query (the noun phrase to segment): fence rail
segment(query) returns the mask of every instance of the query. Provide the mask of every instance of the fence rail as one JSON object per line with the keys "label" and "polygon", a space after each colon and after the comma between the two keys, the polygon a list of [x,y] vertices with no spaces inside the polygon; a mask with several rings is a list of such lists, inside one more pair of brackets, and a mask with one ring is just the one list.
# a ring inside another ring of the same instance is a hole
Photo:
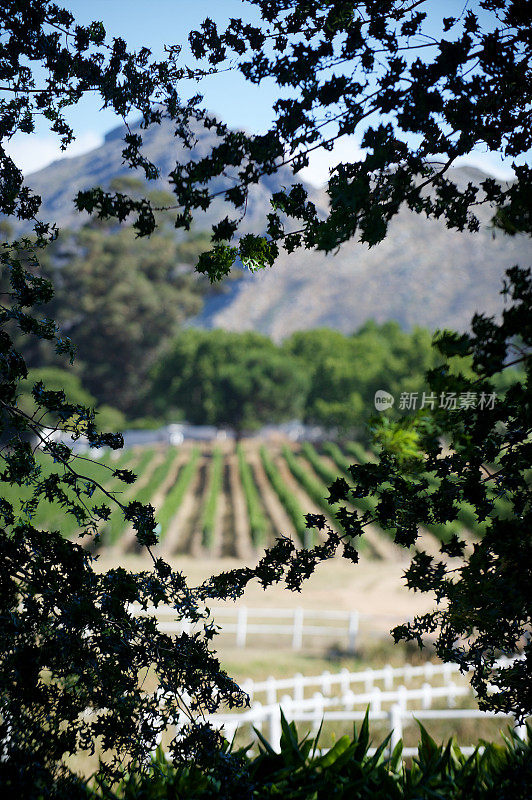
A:
{"label": "fence rail", "polygon": [[[433,687],[425,683],[421,689],[409,689],[401,685],[396,690],[385,692],[375,687],[372,693],[357,694],[350,692],[340,697],[332,698],[316,693],[311,699],[295,700],[289,696],[284,696],[279,703],[266,705],[256,701],[249,710],[235,714],[218,714],[210,716],[210,723],[219,728],[223,728],[226,738],[231,740],[239,728],[248,727],[251,739],[255,738],[253,728],[261,732],[266,724],[266,736],[274,750],[279,751],[281,734],[281,711],[289,722],[310,723],[312,734],[316,734],[323,722],[354,722],[364,720],[365,708],[355,709],[356,705],[368,707],[372,721],[387,721],[391,735],[390,746],[391,751],[403,735],[404,724],[415,720],[482,719],[500,718],[512,720],[513,716],[509,714],[484,711],[477,709],[455,707],[457,697],[473,696],[470,687],[453,685]],[[517,734],[522,738],[526,738],[526,726],[520,726],[514,721]],[[447,701],[448,708],[432,709],[433,701]],[[417,708],[408,707],[417,703]],[[390,705],[384,710],[383,705]],[[470,752],[475,748],[467,748]]]}
{"label": "fence rail", "polygon": [[[213,612],[213,617],[222,634],[234,634],[236,647],[244,648],[250,635],[267,636],[286,636],[293,650],[301,650],[305,637],[341,639],[345,643],[347,652],[355,652],[361,618],[371,620],[373,615],[362,615],[357,610],[347,611],[307,610],[299,607],[292,609],[262,608],[252,608],[242,606],[217,608]],[[131,610],[140,616],[151,615],[157,617],[159,629],[163,632],[177,634],[190,631],[193,627],[192,622],[185,620],[176,620],[175,610],[167,605],[145,610],[135,604]],[[283,619],[288,622],[282,624]]]}
{"label": "fence rail", "polygon": [[[436,664],[427,661],[424,665],[415,666],[407,664],[403,667],[395,668],[389,665],[379,669],[367,669],[355,672],[344,669],[336,673],[325,671],[319,675],[307,676],[297,673],[289,678],[277,679],[270,677],[263,681],[255,681],[248,679],[242,683],[241,688],[253,699],[262,694],[266,695],[266,703],[271,704],[277,702],[279,693],[291,693],[293,700],[303,700],[306,689],[315,687],[328,697],[336,688],[345,694],[355,687],[363,685],[365,692],[371,692],[380,682],[385,690],[392,690],[399,679],[408,684],[420,677],[427,683],[441,676],[444,685],[450,685],[454,676],[460,674],[460,666],[454,663]],[[498,665],[503,666],[506,662],[499,660]],[[507,663],[512,663],[509,658]]]}

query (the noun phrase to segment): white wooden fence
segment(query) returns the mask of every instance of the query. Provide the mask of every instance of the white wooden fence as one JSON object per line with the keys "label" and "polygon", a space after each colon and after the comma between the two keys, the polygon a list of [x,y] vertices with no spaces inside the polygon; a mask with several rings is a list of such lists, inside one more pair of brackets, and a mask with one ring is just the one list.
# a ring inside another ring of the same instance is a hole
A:
{"label": "white wooden fence", "polygon": [[[409,689],[403,685],[392,691],[384,691],[375,686],[371,692],[356,694],[350,691],[342,696],[330,698],[317,691],[312,698],[297,700],[289,696],[282,696],[280,703],[263,705],[257,701],[246,711],[234,714],[218,714],[210,716],[210,723],[219,728],[223,728],[226,738],[231,740],[240,727],[249,727],[249,739],[254,739],[253,728],[263,732],[274,750],[279,751],[281,734],[281,710],[288,721],[310,724],[312,734],[316,734],[322,722],[355,722],[364,720],[366,706],[369,707],[371,721],[387,721],[391,734],[390,749],[402,738],[404,724],[413,720],[470,719],[485,719],[496,718],[513,720],[511,715],[468,708],[455,708],[457,697],[473,696],[469,686],[458,686],[452,682],[435,688],[426,683],[419,689]],[[432,709],[434,701],[447,703],[447,709]],[[520,738],[526,738],[526,726],[515,727]],[[472,752],[473,747],[467,747],[464,752]],[[404,755],[411,755],[410,751],[405,750]]]}
{"label": "white wooden fence", "polygon": [[[253,701],[263,694],[266,704],[275,704],[281,694],[290,696],[294,700],[304,700],[306,689],[315,688],[328,697],[334,692],[340,692],[343,696],[353,689],[363,687],[365,693],[370,693],[381,684],[385,690],[391,690],[400,681],[407,685],[411,684],[414,680],[422,679],[426,684],[440,678],[444,686],[450,686],[453,682],[453,678],[461,674],[459,665],[452,663],[436,664],[428,662],[416,666],[408,664],[398,668],[387,665],[379,669],[367,669],[355,672],[344,669],[336,673],[326,671],[314,676],[304,676],[298,673],[289,678],[276,679],[272,677],[260,682],[247,679],[240,686]],[[502,667],[511,663],[513,659],[500,659],[497,663]]]}
{"label": "white wooden fence", "polygon": [[[371,619],[371,615],[362,615],[357,611],[341,611],[309,610],[301,608],[288,609],[268,608],[251,608],[242,605],[217,608],[213,610],[213,618],[223,634],[235,634],[235,645],[242,648],[249,644],[249,635],[284,637],[293,650],[301,650],[305,638],[331,638],[343,641],[348,652],[355,652],[360,619]],[[177,620],[175,610],[169,606],[162,606],[145,610],[138,606],[132,606],[132,610],[139,615],[153,615],[157,618],[159,629],[163,632],[179,634],[190,631],[193,627],[188,620]]]}
{"label": "white wooden fence", "polygon": [[[388,665],[380,669],[368,669],[356,672],[345,670],[335,674],[327,672],[314,676],[295,675],[287,679],[269,678],[262,682],[244,681],[241,688],[247,692],[252,702],[251,708],[238,712],[212,714],[208,718],[212,725],[223,730],[227,739],[231,740],[240,728],[247,728],[249,741],[255,738],[254,729],[264,733],[273,748],[279,751],[281,734],[281,710],[288,721],[306,724],[315,735],[323,722],[353,722],[362,721],[368,708],[371,721],[386,721],[391,734],[390,753],[403,735],[403,727],[415,719],[422,722],[428,720],[499,719],[512,721],[513,715],[482,711],[475,708],[457,708],[457,698],[475,699],[469,683],[458,684],[453,680],[460,672],[459,666],[451,663],[437,664],[428,662],[422,665],[405,665],[396,669]],[[526,725],[517,726],[514,719],[516,734],[525,740],[527,735]],[[504,668],[514,662],[515,658],[500,658],[497,667]],[[417,748],[403,748],[403,756],[416,755]],[[305,697],[305,692],[313,688],[320,688],[310,697]],[[460,748],[466,754],[473,752],[473,745]],[[404,684],[421,681],[421,685],[414,687]],[[262,694],[265,703],[255,699]],[[446,708],[432,708],[435,703]],[[400,679],[406,683],[397,685]]]}

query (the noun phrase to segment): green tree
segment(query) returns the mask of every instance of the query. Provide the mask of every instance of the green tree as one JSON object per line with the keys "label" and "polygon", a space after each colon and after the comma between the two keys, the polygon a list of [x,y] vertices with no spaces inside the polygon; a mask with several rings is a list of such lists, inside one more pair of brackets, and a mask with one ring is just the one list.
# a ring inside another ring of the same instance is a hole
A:
{"label": "green tree", "polygon": [[150,393],[157,413],[168,415],[173,407],[192,423],[232,427],[239,437],[244,430],[253,430],[268,422],[278,422],[299,417],[302,413],[308,386],[308,379],[305,369],[298,360],[285,354],[268,337],[255,333],[238,334],[217,330],[208,332],[190,329],[182,332],[163,355],[153,371]]}
{"label": "green tree", "polygon": [[[351,467],[358,497],[374,496],[379,500],[373,518],[384,528],[393,531],[396,542],[407,547],[415,544],[420,526],[456,521],[463,503],[472,508],[477,522],[487,526],[471,555],[465,555],[466,539],[454,533],[441,547],[440,559],[418,551],[406,573],[407,586],[417,591],[432,593],[438,603],[435,610],[393,630],[394,638],[416,641],[421,646],[427,634],[435,635],[434,646],[441,659],[460,663],[465,670],[472,670],[472,683],[483,707],[514,713],[523,718],[532,712],[529,629],[532,617],[532,536],[532,500],[530,464],[532,423],[530,382],[532,366],[532,328],[531,324],[532,284],[530,269],[509,269],[504,292],[510,301],[500,322],[479,315],[474,318],[470,335],[444,333],[437,337],[434,344],[442,356],[472,358],[473,370],[454,374],[445,365],[428,372],[428,384],[435,397],[458,397],[457,410],[437,406],[434,412],[394,427],[387,418],[376,426],[376,437],[381,445],[378,464]],[[360,536],[367,519],[344,508],[340,518],[353,536]],[[352,492],[342,479],[329,488],[334,502],[350,500]],[[496,661],[501,654],[522,656],[508,668],[497,670]],[[505,373],[511,375],[504,390],[495,391]],[[524,367],[524,374],[511,369],[516,363]],[[458,565],[447,557],[459,558]]]}
{"label": "green tree", "polygon": [[[162,101],[178,123],[192,107],[179,104],[175,84],[179,78],[194,75],[177,67],[178,48],[169,48],[164,62],[154,62],[146,48],[133,54],[120,38],[107,43],[102,23],[78,26],[69,12],[46,0],[8,0],[0,10],[0,214],[34,222],[34,236],[14,241],[5,227],[0,257],[3,287],[0,311],[0,424],[8,440],[1,449],[0,546],[0,779],[5,795],[29,798],[86,797],[85,783],[69,769],[68,758],[81,752],[102,758],[96,771],[101,779],[119,775],[125,758],[143,769],[162,729],[173,724],[182,726],[172,745],[174,759],[195,757],[198,763],[219,763],[220,789],[239,776],[239,764],[219,749],[220,739],[201,716],[221,704],[242,705],[244,695],[222,670],[209,644],[215,632],[207,625],[176,642],[158,631],[153,619],[135,617],[130,604],[153,605],[170,602],[179,618],[205,622],[204,593],[191,591],[182,576],[150,553],[156,539],[154,509],[137,501],[121,502],[120,495],[106,488],[110,477],[129,484],[136,478],[129,470],[88,463],[65,444],[45,439],[44,418],[52,416],[58,428],[77,438],[85,434],[91,446],[122,447],[122,436],[100,432],[78,384],[48,389],[39,379],[31,389],[35,411],[26,413],[17,400],[28,373],[18,342],[47,343],[56,354],[74,357],[72,343],[42,311],[53,299],[53,288],[38,259],[56,232],[52,222],[38,220],[40,201],[24,183],[22,174],[3,147],[15,132],[33,133],[36,115],[44,117],[66,146],[74,135],[64,116],[86,92],[97,92],[103,105],[123,119],[131,112],[140,113],[146,125],[160,118]],[[75,520],[81,536],[95,535],[115,504],[135,530],[138,541],[152,556],[153,568],[135,575],[119,567],[104,573],[94,571],[94,559],[81,541],[64,539],[59,530],[42,530],[33,522],[41,502],[56,502]],[[124,161],[153,177],[151,166],[139,153],[135,137],[125,136]],[[155,677],[158,692],[144,686],[148,672]],[[34,442],[42,444],[44,463],[35,456]]]}
{"label": "green tree", "polygon": [[418,328],[410,333],[403,332],[397,323],[391,322],[380,325],[369,321],[357,332],[349,336],[323,329],[296,333],[284,343],[284,349],[302,359],[310,376],[310,386],[305,409],[305,420],[328,427],[335,426],[344,435],[361,434],[365,424],[374,411],[374,398],[376,390],[385,389],[399,398],[401,392],[426,390],[425,371],[435,364],[435,354],[431,347],[431,333]]}
{"label": "green tree", "polygon": [[[214,231],[220,243],[198,265],[215,276],[224,274],[238,255],[251,269],[272,264],[281,246],[289,252],[301,246],[330,252],[353,235],[371,246],[385,238],[388,225],[402,207],[445,221],[453,230],[479,230],[478,206],[492,208],[494,230],[516,235],[532,233],[529,198],[531,170],[526,160],[531,148],[530,107],[532,92],[529,4],[520,0],[478,0],[457,16],[444,17],[437,34],[424,2],[354,2],[250,0],[260,12],[263,25],[249,25],[234,19],[223,32],[209,19],[190,38],[193,52],[220,68],[230,61],[254,84],[271,78],[284,90],[274,106],[276,118],[266,135],[243,137],[222,130],[224,145],[200,162],[182,167],[179,173],[189,181],[222,174],[222,148],[231,146],[239,182],[228,187],[225,196],[237,209],[245,207],[248,186],[281,163],[290,165],[294,173],[307,164],[309,153],[320,147],[330,148],[342,135],[357,134],[365,153],[359,162],[336,164],[327,183],[328,213],[318,211],[300,184],[274,194],[266,238],[244,236],[232,248],[220,242],[237,231],[238,221],[227,220]],[[530,273],[516,268],[509,272],[506,293],[513,301],[500,324],[479,315],[473,319],[471,336],[443,335],[437,342],[443,357],[467,356],[465,374],[456,376],[448,364],[433,371],[430,384],[436,392],[477,390],[488,397],[510,361],[518,360],[526,377],[510,386],[491,411],[438,415],[418,442],[422,473],[413,479],[403,473],[405,460],[384,452],[379,464],[358,467],[356,495],[380,494],[376,520],[395,531],[396,542],[412,546],[421,522],[453,522],[461,500],[473,507],[479,521],[489,520],[488,532],[469,556],[454,536],[441,552],[464,558],[457,573],[425,554],[416,555],[407,576],[412,588],[433,591],[442,608],[396,633],[422,641],[423,634],[439,632],[438,652],[473,670],[473,682],[485,707],[511,709],[521,716],[532,712],[531,638],[532,610],[530,591],[530,439],[532,432],[530,401]],[[474,147],[484,147],[512,159],[516,178],[508,183],[489,178],[459,184],[449,168]],[[297,588],[319,560],[332,555],[341,543],[345,556],[357,562],[358,551],[330,534],[326,543],[314,550],[314,561],[280,548],[270,556],[280,571],[282,558],[288,587]],[[339,519],[351,536],[361,535],[368,519],[345,510]],[[524,656],[510,668],[493,673],[497,652],[521,652]],[[347,498],[348,485],[340,479],[331,490],[331,503]],[[180,193],[184,217],[207,199],[199,194],[188,203]],[[492,498],[502,493],[512,512],[501,517]],[[428,472],[438,488],[430,492],[422,471]],[[451,453],[446,455],[439,440],[445,434]],[[97,205],[111,207],[113,199],[98,198]],[[309,525],[323,525],[323,520],[309,515]],[[221,592],[229,579],[219,580]]]}
{"label": "green tree", "polygon": [[[97,415],[99,429],[124,429],[126,421],[124,415],[116,408],[106,405],[98,405],[96,399],[83,388],[80,378],[71,370],[62,369],[57,367],[43,367],[28,370],[27,380],[21,382],[19,386],[20,391],[19,406],[26,414],[33,416],[36,411],[36,405],[32,395],[33,387],[40,382],[50,391],[63,391],[70,403],[87,407],[95,408]],[[58,420],[53,416],[45,421],[53,426]]]}
{"label": "green tree", "polygon": [[[205,286],[193,273],[194,247],[190,242],[177,243],[172,232],[159,232],[148,240],[138,239],[130,227],[115,229],[89,224],[76,233],[63,232],[57,241],[48,248],[42,262],[44,276],[48,276],[55,288],[54,298],[45,310],[76,343],[76,369],[87,389],[100,403],[117,406],[129,415],[140,414],[139,397],[145,393],[147,373],[164,344],[173,337],[184,320],[200,310]],[[197,256],[206,243],[203,237],[195,243]],[[43,361],[42,351],[28,361]],[[185,251],[187,263],[182,260]]]}

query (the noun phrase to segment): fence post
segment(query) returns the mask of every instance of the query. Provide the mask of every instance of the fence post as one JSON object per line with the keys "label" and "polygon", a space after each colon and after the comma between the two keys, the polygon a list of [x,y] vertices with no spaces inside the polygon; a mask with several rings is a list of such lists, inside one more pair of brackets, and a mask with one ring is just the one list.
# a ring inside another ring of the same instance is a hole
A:
{"label": "fence post", "polygon": [[514,728],[517,736],[521,741],[526,742],[528,741],[528,736],[527,727],[524,723],[519,725],[515,724]]}
{"label": "fence post", "polygon": [[321,687],[323,695],[331,696],[331,680],[330,682],[331,675],[329,671],[324,671],[321,676]]}
{"label": "fence post", "polygon": [[370,703],[370,708],[372,712],[377,713],[381,713],[381,691],[379,687],[374,687],[372,693]]}
{"label": "fence post", "polygon": [[422,686],[422,693],[423,691],[422,699],[422,708],[425,710],[430,709],[432,704],[432,688],[429,683],[425,682]]}
{"label": "fence post", "polygon": [[349,613],[348,630],[348,652],[354,653],[356,649],[356,643],[358,635],[359,629],[359,611],[354,610]]}
{"label": "fence post", "polygon": [[277,704],[277,693],[276,680],[271,676],[266,679],[266,702],[268,705]]}
{"label": "fence post", "polygon": [[451,677],[455,671],[454,664],[450,663],[445,663],[443,666],[444,684],[447,686],[453,686],[455,685]]}
{"label": "fence post", "polygon": [[447,685],[449,692],[447,697],[448,707],[452,708],[456,707],[456,682],[450,681]]}
{"label": "fence post", "polygon": [[304,698],[304,686],[303,675],[300,673],[295,673],[293,680],[294,683],[293,688],[293,698],[295,702],[301,702]]}
{"label": "fence post", "polygon": [[253,700],[254,694],[254,682],[251,678],[246,678],[242,683],[240,687],[249,697],[250,701]]}
{"label": "fence post", "polygon": [[406,686],[402,685],[398,687],[397,693],[398,699],[397,704],[401,711],[401,712],[405,712],[407,709],[407,705],[408,691]]}
{"label": "fence post", "polygon": [[365,691],[368,693],[374,690],[374,669],[368,669],[365,673],[364,683]]}
{"label": "fence post", "polygon": [[250,722],[251,727],[256,729],[262,733],[263,716],[262,709],[262,705],[259,701],[252,703],[251,710],[253,713]]}
{"label": "fence post", "polygon": [[304,612],[303,608],[299,607],[294,609],[293,626],[293,630],[292,649],[297,650],[301,649],[302,645],[303,635],[303,624]]}
{"label": "fence post", "polygon": [[281,741],[281,706],[271,706],[268,712],[269,730],[269,735],[268,737],[270,745],[275,752],[279,753],[281,749],[280,743]]}
{"label": "fence post", "polygon": [[344,667],[340,672],[341,678],[340,684],[342,693],[345,694],[350,691],[350,673],[348,669]]}
{"label": "fence post", "polygon": [[394,671],[391,665],[387,664],[383,669],[384,677],[384,688],[390,691],[393,687],[394,679]]}
{"label": "fence post", "polygon": [[355,700],[355,694],[351,690],[341,696],[341,701],[344,707],[345,711],[350,711],[354,708]]}
{"label": "fence post", "polygon": [[313,694],[313,699],[315,703],[313,710],[312,733],[313,736],[316,736],[321,725],[324,714],[324,697],[319,691]]}
{"label": "fence post", "polygon": [[247,627],[247,606],[241,606],[238,610],[237,621],[236,644],[238,648],[244,648],[246,643]]}
{"label": "fence post", "polygon": [[391,736],[390,741],[390,754],[392,753],[396,745],[402,738],[402,712],[400,707],[398,704],[394,704],[391,708],[389,714],[389,720]]}
{"label": "fence post", "polygon": [[235,736],[238,728],[238,721],[232,721],[231,723],[227,723],[223,725],[224,738],[230,743],[232,743]]}

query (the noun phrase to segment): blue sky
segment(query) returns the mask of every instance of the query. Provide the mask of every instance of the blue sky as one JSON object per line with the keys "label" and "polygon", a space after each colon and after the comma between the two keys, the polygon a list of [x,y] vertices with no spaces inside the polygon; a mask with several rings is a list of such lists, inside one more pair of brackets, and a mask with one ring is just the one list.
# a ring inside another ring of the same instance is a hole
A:
{"label": "blue sky", "polygon": [[[103,20],[109,37],[122,36],[131,48],[150,47],[155,57],[164,57],[164,44],[181,44],[184,49],[184,62],[188,61],[187,33],[208,16],[222,26],[232,17],[244,17],[253,23],[259,19],[253,7],[241,0],[90,0],[59,0],[59,4],[69,9],[80,23],[85,24],[95,20]],[[191,93],[200,90],[204,96],[206,106],[231,126],[257,132],[267,129],[273,115],[272,105],[277,96],[273,82],[263,82],[259,87],[249,84],[236,71],[209,77],[189,89]],[[101,111],[95,97],[85,99],[68,115],[78,139],[69,149],[66,155],[76,155],[100,145],[105,133],[119,123],[111,111]],[[32,172],[65,155],[61,153],[57,138],[43,127],[33,136],[20,135],[9,144],[8,149],[25,173]],[[317,186],[326,180],[329,168],[340,161],[358,157],[361,152],[355,137],[341,139],[331,153],[317,152],[302,176]],[[511,173],[510,164],[503,162],[498,154],[477,152],[471,155],[468,161],[500,177],[508,177]],[[443,15],[460,14],[464,7],[465,0],[447,0],[437,4]],[[427,7],[435,8],[433,0],[429,0]]]}

